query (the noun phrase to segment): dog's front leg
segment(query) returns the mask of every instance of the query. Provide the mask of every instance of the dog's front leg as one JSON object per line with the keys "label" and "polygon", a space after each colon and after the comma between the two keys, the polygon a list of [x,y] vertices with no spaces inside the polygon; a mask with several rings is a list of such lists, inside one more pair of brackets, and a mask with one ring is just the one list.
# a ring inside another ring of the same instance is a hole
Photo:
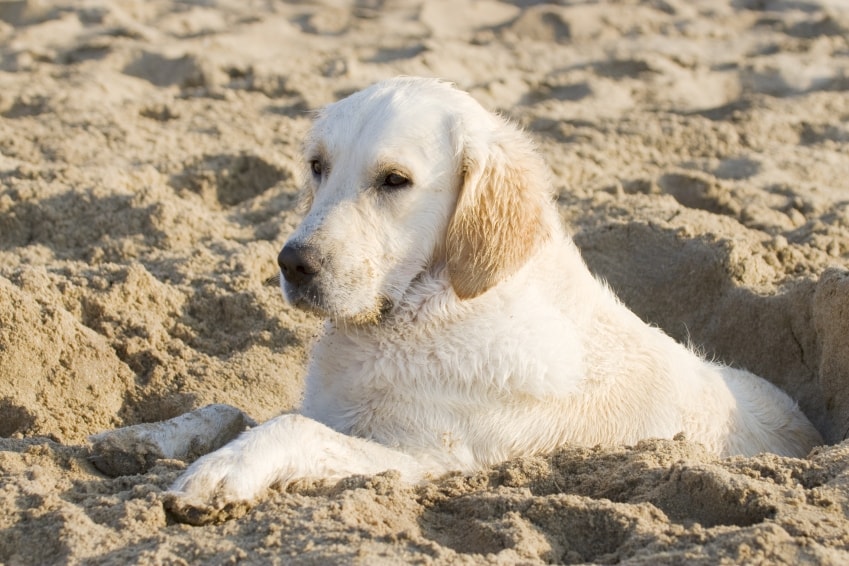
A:
{"label": "dog's front leg", "polygon": [[166,496],[165,505],[177,518],[190,523],[199,524],[241,515],[271,485],[305,477],[338,478],[356,474],[372,474],[391,469],[399,470],[405,480],[415,482],[432,470],[408,455],[371,441],[341,434],[314,420],[294,414],[280,416],[246,432],[222,448],[197,460],[186,471],[173,485]]}

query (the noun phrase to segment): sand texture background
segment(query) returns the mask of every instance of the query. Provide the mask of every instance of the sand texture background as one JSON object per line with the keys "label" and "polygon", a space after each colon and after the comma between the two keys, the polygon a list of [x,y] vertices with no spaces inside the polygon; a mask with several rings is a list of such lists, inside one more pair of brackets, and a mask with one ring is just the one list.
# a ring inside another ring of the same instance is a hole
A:
{"label": "sand texture background", "polygon": [[[321,2],[118,0],[2,0],[0,9],[0,564],[178,564],[581,563],[849,563],[849,413],[849,4],[843,0],[564,0],[553,5],[530,0],[326,0]],[[320,321],[288,307],[267,279],[276,274],[275,255],[297,222],[300,140],[309,125],[309,111],[383,78],[399,74],[442,76],[527,128],[554,172],[562,212],[593,271],[604,277],[639,315],[714,357],[765,376],[796,397],[828,442],[803,461],[772,456],[716,460],[685,440],[648,441],[633,448],[565,448],[556,454],[514,461],[470,477],[449,477],[421,487],[406,486],[392,473],[326,485],[307,482],[274,492],[241,519],[197,528],[176,523],[163,511],[162,494],[186,463],[162,459],[144,474],[109,478],[90,464],[86,437],[114,427],[169,418],[210,403],[231,403],[258,421],[297,406],[308,347]]]}

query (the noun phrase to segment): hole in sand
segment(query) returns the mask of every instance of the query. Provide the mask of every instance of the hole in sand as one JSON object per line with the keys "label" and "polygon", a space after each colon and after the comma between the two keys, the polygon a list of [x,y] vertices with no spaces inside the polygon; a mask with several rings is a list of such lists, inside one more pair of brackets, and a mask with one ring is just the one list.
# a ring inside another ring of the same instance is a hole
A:
{"label": "hole in sand", "polygon": [[[634,536],[639,536],[640,515],[651,514],[651,507],[647,505],[625,505],[573,495],[556,494],[543,497],[535,497],[520,489],[502,489],[496,494],[482,492],[445,500],[426,511],[422,519],[423,530],[428,537],[461,553],[487,555],[509,550],[526,559],[565,564],[592,562],[605,563],[616,561],[616,551]],[[660,513],[654,510],[657,519],[662,519]],[[628,507],[638,512],[630,514]],[[650,523],[653,517],[646,516]]]}
{"label": "hole in sand", "polygon": [[713,171],[717,178],[735,180],[746,179],[757,175],[762,169],[760,162],[755,160],[743,157],[731,158],[722,160],[718,167]]}
{"label": "hole in sand", "polygon": [[223,206],[233,206],[257,196],[263,193],[278,183],[291,177],[289,172],[270,163],[257,156],[243,153],[235,154],[207,155],[187,165],[183,173],[173,177],[171,184],[178,190],[187,190],[199,194],[205,203],[212,208]]}
{"label": "hole in sand", "polygon": [[728,206],[730,199],[729,191],[717,183],[695,175],[675,173],[661,175],[657,183],[664,192],[671,195],[682,205],[690,208],[703,210],[717,214],[730,214],[731,212]]}
{"label": "hole in sand", "polygon": [[154,85],[162,87],[176,85],[184,88],[191,87],[212,86],[214,70],[201,59],[193,55],[186,55],[175,58],[169,58],[157,53],[146,52],[126,66],[123,70],[125,74],[146,80]]}
{"label": "hole in sand", "polygon": [[0,437],[9,437],[17,433],[26,431],[35,424],[35,418],[26,408],[15,403],[8,396],[0,400]]}
{"label": "hole in sand", "polygon": [[705,527],[721,525],[748,526],[761,522],[773,516],[776,510],[761,493],[755,490],[744,478],[732,475],[715,467],[707,468],[683,466],[674,466],[668,479],[657,488],[649,498],[652,503],[665,512],[670,519],[679,523],[698,523]]}

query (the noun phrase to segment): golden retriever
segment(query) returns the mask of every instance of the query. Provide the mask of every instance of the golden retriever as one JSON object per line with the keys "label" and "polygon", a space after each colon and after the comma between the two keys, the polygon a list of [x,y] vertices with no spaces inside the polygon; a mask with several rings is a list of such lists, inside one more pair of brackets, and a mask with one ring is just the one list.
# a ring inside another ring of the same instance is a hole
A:
{"label": "golden retriever", "polygon": [[546,167],[527,136],[505,120],[484,110],[471,96],[438,79],[398,78],[381,82],[321,110],[305,143],[304,219],[279,254],[282,288],[291,304],[326,317],[324,332],[312,349],[301,410],[268,421],[194,463],[172,487],[173,506],[211,511],[250,503],[273,484],[305,477],[337,478],[394,469],[411,482],[453,470],[473,471],[513,457],[551,451],[562,445],[630,444],[646,438],[671,438],[680,432],[720,456],[765,452],[804,457],[822,439],[791,398],[770,383],[747,372],[710,362],[633,315],[588,269],[560,221]]}

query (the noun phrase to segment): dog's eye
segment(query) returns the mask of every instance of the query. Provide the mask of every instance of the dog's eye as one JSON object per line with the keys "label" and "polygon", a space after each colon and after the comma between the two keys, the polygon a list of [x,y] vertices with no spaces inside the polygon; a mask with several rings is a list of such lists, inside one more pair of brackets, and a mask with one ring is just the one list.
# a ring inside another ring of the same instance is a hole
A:
{"label": "dog's eye", "polygon": [[314,159],[309,162],[309,166],[312,173],[315,177],[321,177],[323,170],[322,164],[320,160]]}
{"label": "dog's eye", "polygon": [[410,180],[402,174],[395,172],[393,172],[386,175],[382,183],[383,187],[393,189],[401,188],[410,185]]}

